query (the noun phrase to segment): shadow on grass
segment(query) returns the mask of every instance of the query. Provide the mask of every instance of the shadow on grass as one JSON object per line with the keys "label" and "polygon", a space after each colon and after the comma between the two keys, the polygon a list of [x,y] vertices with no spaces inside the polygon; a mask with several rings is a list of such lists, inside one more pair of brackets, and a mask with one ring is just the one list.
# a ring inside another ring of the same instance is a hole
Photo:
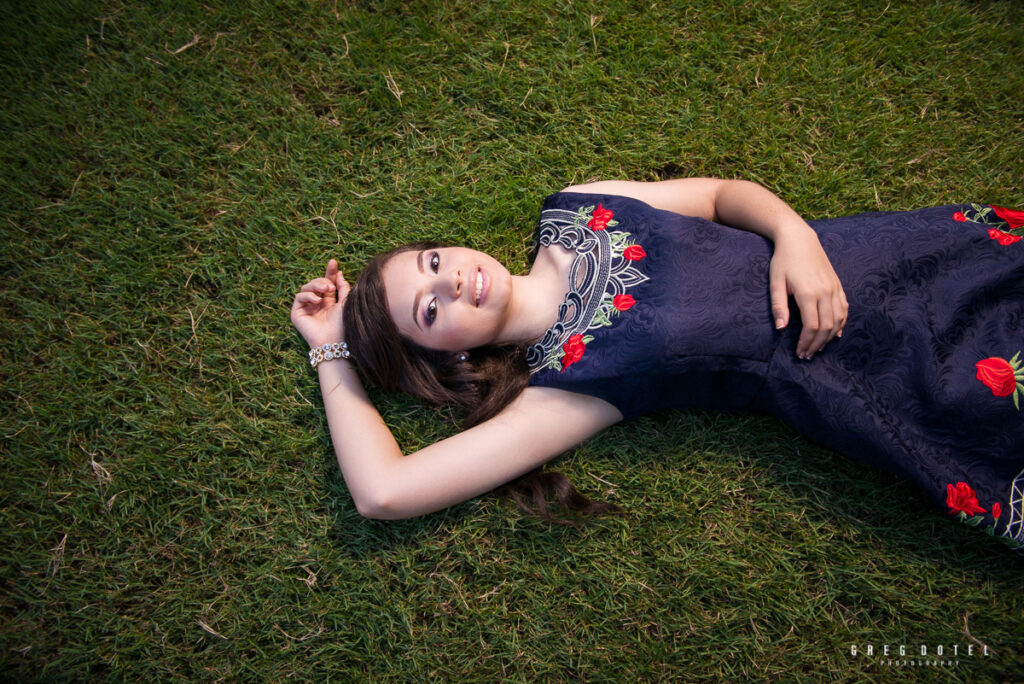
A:
{"label": "shadow on grass", "polygon": [[[667,412],[614,427],[583,447],[598,451],[591,465],[609,456],[615,463],[604,463],[627,476],[642,475],[656,463],[685,469],[697,467],[686,447],[696,433],[739,461],[732,466],[710,467],[710,477],[734,478],[736,468],[757,472],[758,487],[775,491],[771,498],[829,533],[846,556],[860,548],[875,555],[913,556],[924,564],[958,574],[966,572],[1015,592],[1024,566],[1024,557],[985,533],[945,517],[922,492],[897,477],[836,454],[809,441],[771,417],[756,415],[728,415],[706,412],[677,413]],[[408,520],[380,521],[362,518],[356,510],[333,458],[324,461],[324,484],[331,504],[334,527],[332,537],[341,555],[359,560],[424,545],[435,546],[455,537],[464,540],[466,534],[531,535],[537,547],[555,554],[581,535],[581,530],[521,515],[513,503],[493,493],[436,513]],[[638,534],[650,517],[672,513],[655,502],[634,510],[621,500],[627,514],[589,519],[585,527],[623,526]],[[613,443],[626,442],[634,446],[627,453],[601,444],[606,435]],[[674,434],[679,436],[684,446],[670,446]],[[662,493],[640,492],[638,496],[645,500]],[[585,491],[590,497],[601,498],[601,492]],[[594,484],[579,480],[581,490]],[[560,469],[561,459],[549,467]],[[756,449],[749,439],[756,434]],[[693,452],[705,448],[698,443]],[[593,453],[581,457],[591,461]]]}

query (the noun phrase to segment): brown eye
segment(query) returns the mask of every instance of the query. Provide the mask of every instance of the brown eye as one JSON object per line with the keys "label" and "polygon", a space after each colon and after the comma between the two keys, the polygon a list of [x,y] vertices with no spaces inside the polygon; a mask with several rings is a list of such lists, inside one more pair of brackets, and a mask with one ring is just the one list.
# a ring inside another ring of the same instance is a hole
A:
{"label": "brown eye", "polygon": [[430,258],[429,265],[431,269],[434,273],[438,273],[440,260],[439,254],[437,252],[433,252]]}
{"label": "brown eye", "polygon": [[431,300],[426,309],[425,319],[428,325],[432,324],[435,320],[437,315],[437,302],[436,298]]}

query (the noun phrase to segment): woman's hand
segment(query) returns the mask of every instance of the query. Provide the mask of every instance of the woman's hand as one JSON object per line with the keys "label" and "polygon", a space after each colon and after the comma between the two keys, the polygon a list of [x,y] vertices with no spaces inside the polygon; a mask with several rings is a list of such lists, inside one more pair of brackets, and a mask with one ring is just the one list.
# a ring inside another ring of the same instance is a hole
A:
{"label": "woman's hand", "polygon": [[770,269],[770,292],[772,313],[777,328],[784,328],[789,322],[788,295],[794,295],[801,314],[803,326],[796,350],[797,355],[805,359],[821,350],[827,342],[840,334],[847,320],[848,304],[840,282],[812,228],[786,203],[766,188],[748,181],[707,178],[686,178],[654,182],[605,181],[565,188],[570,191],[616,194],[635,198],[661,209],[685,215],[700,217],[764,236],[775,244]]}
{"label": "woman's hand", "polygon": [[835,337],[840,336],[848,315],[848,304],[840,281],[813,230],[807,227],[806,231],[792,232],[776,239],[769,272],[771,307],[777,329],[784,328],[789,322],[788,296],[793,295],[799,308],[803,325],[795,353],[802,359],[809,359]]}
{"label": "woman's hand", "polygon": [[290,315],[292,323],[311,347],[343,340],[342,312],[344,301],[350,289],[349,285],[344,279],[338,269],[337,260],[331,259],[327,264],[325,276],[306,283],[295,296]]}

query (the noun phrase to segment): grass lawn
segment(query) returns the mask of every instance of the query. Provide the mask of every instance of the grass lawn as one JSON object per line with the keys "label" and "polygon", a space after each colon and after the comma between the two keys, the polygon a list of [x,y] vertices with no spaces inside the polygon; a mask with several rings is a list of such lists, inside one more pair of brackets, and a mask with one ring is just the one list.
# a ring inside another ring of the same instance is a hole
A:
{"label": "grass lawn", "polygon": [[[618,503],[628,514],[594,519],[578,530],[523,517],[508,500],[490,495],[417,520],[387,523],[359,518],[334,462],[318,388],[287,315],[293,292],[335,255],[350,274],[377,251],[421,237],[459,243],[492,253],[516,271],[525,270],[540,201],[548,193],[587,179],[710,175],[758,180],[810,218],[972,201],[1024,208],[1024,4],[1004,0],[840,1],[351,1],[155,2],[14,0],[0,4],[0,217],[2,224],[0,490],[0,677],[21,681],[554,680],[1021,681],[1024,677],[1024,559],[930,506],[917,490],[813,444],[766,416],[668,412],[614,427],[555,462],[586,494]],[[455,431],[450,413],[377,392],[373,395],[403,448],[415,449]],[[893,662],[864,650],[889,645]]]}

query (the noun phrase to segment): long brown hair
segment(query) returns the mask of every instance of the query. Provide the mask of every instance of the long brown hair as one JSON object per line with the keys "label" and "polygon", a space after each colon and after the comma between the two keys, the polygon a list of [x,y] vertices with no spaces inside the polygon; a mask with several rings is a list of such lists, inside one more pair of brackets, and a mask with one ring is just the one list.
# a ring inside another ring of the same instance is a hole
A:
{"label": "long brown hair", "polygon": [[[343,309],[343,321],[346,340],[357,368],[366,380],[386,390],[406,392],[434,404],[455,404],[466,412],[462,427],[472,427],[495,416],[526,388],[530,376],[523,347],[518,345],[492,345],[470,349],[467,361],[460,361],[455,353],[427,349],[412,342],[400,334],[390,315],[383,276],[384,267],[392,257],[405,252],[435,249],[442,245],[431,242],[417,242],[377,255],[366,264],[349,293]],[[574,524],[572,520],[552,515],[546,499],[552,494],[560,507],[569,511],[589,513],[619,511],[613,504],[592,501],[580,493],[563,474],[538,469],[501,488],[526,512],[539,515],[552,522]]]}

